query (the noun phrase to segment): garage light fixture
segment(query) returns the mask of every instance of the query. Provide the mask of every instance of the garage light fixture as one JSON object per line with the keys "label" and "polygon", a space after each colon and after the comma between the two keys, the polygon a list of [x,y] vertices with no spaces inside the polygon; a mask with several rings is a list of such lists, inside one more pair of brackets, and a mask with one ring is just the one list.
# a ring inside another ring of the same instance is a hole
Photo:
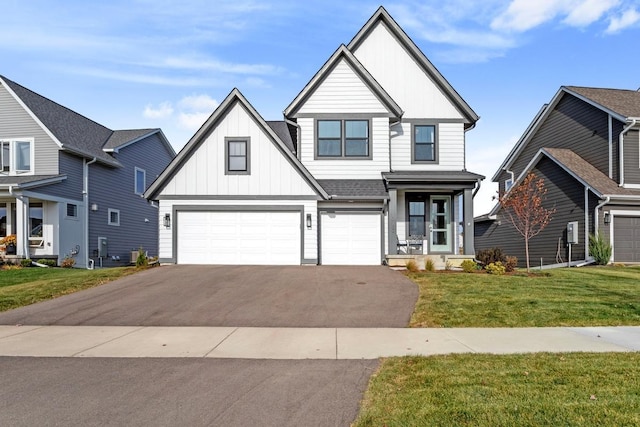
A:
{"label": "garage light fixture", "polygon": [[610,212],[605,212],[604,215],[604,223],[605,225],[609,225],[611,222],[611,217]]}
{"label": "garage light fixture", "polygon": [[311,229],[312,227],[312,218],[311,214],[307,214],[306,217],[306,225],[307,229]]}
{"label": "garage light fixture", "polygon": [[164,215],[163,224],[165,228],[170,228],[171,224],[171,220],[169,212]]}

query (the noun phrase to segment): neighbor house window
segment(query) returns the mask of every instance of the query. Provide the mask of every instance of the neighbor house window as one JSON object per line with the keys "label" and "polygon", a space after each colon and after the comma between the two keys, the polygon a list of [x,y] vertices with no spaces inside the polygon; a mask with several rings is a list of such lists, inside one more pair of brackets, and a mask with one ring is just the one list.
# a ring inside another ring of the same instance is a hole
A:
{"label": "neighbor house window", "polygon": [[144,192],[146,188],[146,174],[145,170],[141,169],[142,168],[135,167],[135,173],[134,177],[135,183],[134,185],[135,189],[135,194],[142,195]]}
{"label": "neighbor house window", "polygon": [[226,174],[250,174],[250,142],[249,138],[226,138],[225,143],[225,147],[226,157],[225,161],[226,165]]}
{"label": "neighbor house window", "polygon": [[370,154],[369,120],[317,120],[317,157],[336,158],[369,158]]}
{"label": "neighbor house window", "polygon": [[116,209],[113,209],[109,208],[108,211],[108,225],[117,226],[121,225],[120,224],[120,211]]}
{"label": "neighbor house window", "polygon": [[415,125],[413,128],[413,162],[436,162],[436,125]]}
{"label": "neighbor house window", "polygon": [[66,206],[66,216],[69,218],[77,218],[77,205],[75,204],[67,203]]}
{"label": "neighbor house window", "polygon": [[7,234],[7,205],[3,203],[0,203],[0,238],[5,237]]}
{"label": "neighbor house window", "polygon": [[1,172],[7,174],[22,174],[32,172],[33,166],[33,140],[21,139],[19,140],[4,140],[0,141],[0,158]]}
{"label": "neighbor house window", "polygon": [[505,180],[505,192],[510,190],[509,189],[512,187],[513,184],[513,180],[512,179],[509,179]]}

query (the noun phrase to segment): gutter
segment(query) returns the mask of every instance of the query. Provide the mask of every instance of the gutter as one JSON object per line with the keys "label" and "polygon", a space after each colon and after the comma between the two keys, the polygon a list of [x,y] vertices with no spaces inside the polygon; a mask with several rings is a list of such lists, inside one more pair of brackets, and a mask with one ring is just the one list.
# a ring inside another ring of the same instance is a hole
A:
{"label": "gutter", "polygon": [[88,166],[96,162],[97,158],[93,156],[93,159],[87,163],[85,158],[84,160],[83,171],[83,197],[85,212],[84,237],[84,248],[85,268],[89,270],[89,202],[89,170]]}
{"label": "gutter", "polygon": [[619,185],[620,187],[624,186],[624,135],[632,128],[636,125],[640,118],[627,118],[632,122],[628,126],[624,127],[619,136],[619,172],[620,180]]}
{"label": "gutter", "polygon": [[477,182],[477,186],[472,195],[472,198],[474,198],[479,191],[481,187],[481,179],[478,179]]}

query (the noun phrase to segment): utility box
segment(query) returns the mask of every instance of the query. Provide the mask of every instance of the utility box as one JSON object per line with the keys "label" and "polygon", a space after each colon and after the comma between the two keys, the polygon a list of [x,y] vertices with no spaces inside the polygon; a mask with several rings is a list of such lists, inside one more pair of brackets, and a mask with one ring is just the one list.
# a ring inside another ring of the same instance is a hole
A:
{"label": "utility box", "polygon": [[108,255],[108,245],[107,238],[105,237],[98,237],[98,257],[102,258],[103,257],[107,257]]}
{"label": "utility box", "polygon": [[567,227],[567,243],[570,244],[578,244],[578,221],[571,221],[573,222],[568,222]]}

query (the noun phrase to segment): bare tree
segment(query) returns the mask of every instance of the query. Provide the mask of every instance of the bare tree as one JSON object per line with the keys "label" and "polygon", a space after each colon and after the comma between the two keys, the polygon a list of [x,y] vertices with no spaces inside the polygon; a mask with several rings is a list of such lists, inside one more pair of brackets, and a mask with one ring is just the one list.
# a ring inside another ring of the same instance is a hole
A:
{"label": "bare tree", "polygon": [[529,248],[529,240],[540,233],[549,223],[552,219],[552,215],[556,212],[556,208],[548,209],[543,206],[543,203],[547,190],[544,185],[544,178],[538,178],[533,172],[529,172],[523,180],[500,198],[500,202],[504,211],[506,212],[508,219],[515,229],[523,236],[525,243],[525,250],[527,271],[530,271]]}

